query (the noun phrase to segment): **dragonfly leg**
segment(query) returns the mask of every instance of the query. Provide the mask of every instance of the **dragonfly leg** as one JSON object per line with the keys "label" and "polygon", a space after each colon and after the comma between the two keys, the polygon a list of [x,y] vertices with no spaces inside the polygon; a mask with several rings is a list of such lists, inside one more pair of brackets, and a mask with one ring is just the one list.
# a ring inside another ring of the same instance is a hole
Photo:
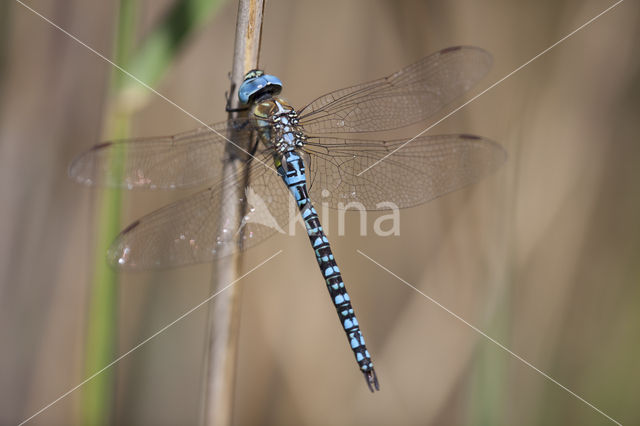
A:
{"label": "dragonfly leg", "polygon": [[[225,107],[225,111],[228,113],[239,112],[246,111],[250,109],[250,107],[251,106],[247,105],[237,108],[232,108],[231,105],[231,97],[229,94],[229,92],[225,92],[226,103]],[[235,83],[231,83],[231,93],[234,93],[236,87]]]}

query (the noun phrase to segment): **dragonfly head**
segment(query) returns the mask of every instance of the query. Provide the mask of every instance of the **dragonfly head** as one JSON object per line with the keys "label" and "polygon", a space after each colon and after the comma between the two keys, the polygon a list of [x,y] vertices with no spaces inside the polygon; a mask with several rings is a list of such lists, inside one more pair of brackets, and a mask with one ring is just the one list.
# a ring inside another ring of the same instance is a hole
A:
{"label": "dragonfly head", "polygon": [[238,94],[240,101],[244,104],[248,104],[257,98],[264,97],[265,95],[274,96],[280,93],[282,89],[282,83],[277,77],[265,74],[260,70],[250,70],[245,76],[244,80],[239,89]]}

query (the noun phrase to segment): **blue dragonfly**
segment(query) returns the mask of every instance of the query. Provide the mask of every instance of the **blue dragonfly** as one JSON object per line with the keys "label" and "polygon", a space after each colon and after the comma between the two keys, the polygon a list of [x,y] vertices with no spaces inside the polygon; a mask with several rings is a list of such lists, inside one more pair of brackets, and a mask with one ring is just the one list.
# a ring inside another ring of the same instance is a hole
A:
{"label": "blue dragonfly", "polygon": [[[378,379],[339,269],[312,202],[320,200],[338,209],[346,202],[357,202],[368,210],[380,210],[380,201],[390,202],[401,208],[415,206],[475,182],[499,167],[506,158],[505,149],[491,140],[467,134],[427,135],[402,140],[368,137],[369,133],[392,130],[428,119],[450,105],[479,81],[490,69],[491,56],[481,48],[458,46],[441,50],[384,78],[334,91],[320,97],[297,111],[280,94],[283,85],[277,77],[255,70],[248,73],[238,91],[240,101],[248,110],[246,116],[168,137],[144,138],[100,143],[77,157],[70,166],[69,175],[80,183],[132,189],[177,189],[209,184],[206,189],[155,211],[132,223],[119,234],[108,251],[108,260],[115,267],[132,270],[177,266],[210,261],[253,246],[279,230],[289,219],[290,193],[297,204],[326,285],[351,349],[371,391],[379,390]],[[223,163],[235,159],[241,166],[238,173],[222,178]],[[228,212],[243,212],[230,224]]]}

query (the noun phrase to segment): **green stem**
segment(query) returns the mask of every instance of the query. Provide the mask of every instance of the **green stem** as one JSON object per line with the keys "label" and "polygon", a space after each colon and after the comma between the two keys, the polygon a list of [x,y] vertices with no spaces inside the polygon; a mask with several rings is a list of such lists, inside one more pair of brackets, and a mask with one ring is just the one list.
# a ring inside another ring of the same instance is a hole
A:
{"label": "green stem", "polygon": [[[103,192],[99,205],[99,224],[89,305],[88,322],[85,355],[85,373],[88,377],[108,364],[116,357],[117,347],[117,326],[118,294],[117,290],[118,276],[116,271],[108,266],[105,260],[105,253],[113,237],[120,230],[120,214],[122,199],[120,189],[108,189]],[[106,370],[89,383],[83,391],[81,409],[81,423],[94,425],[109,424],[113,422],[112,416],[114,400],[115,374],[113,370]],[[117,63],[125,68],[131,53],[135,24],[136,0],[120,0],[114,56]],[[111,108],[107,122],[107,136],[111,139],[125,138],[129,133],[130,123],[130,114]],[[111,76],[109,91],[112,99],[117,96],[122,85],[124,76],[120,71],[114,70]],[[124,164],[114,158],[113,164]],[[125,152],[117,152],[117,156],[123,156]]]}
{"label": "green stem", "polygon": [[[114,52],[115,63],[130,72],[139,79],[152,86],[157,84],[189,36],[206,22],[224,1],[221,0],[178,0],[166,16],[149,34],[134,53],[135,28],[137,5],[136,0],[120,0]],[[105,262],[106,250],[121,228],[120,217],[122,195],[118,189],[108,189],[103,192],[99,202],[99,222],[90,298],[88,302],[88,319],[85,358],[85,373],[88,377],[108,365],[117,355],[118,273]],[[111,76],[109,92],[111,102],[106,119],[106,137],[111,140],[129,137],[132,116],[136,110],[141,108],[149,98],[147,90],[118,70],[114,70]],[[113,370],[105,370],[86,385],[83,390],[81,408],[81,424],[100,425],[114,423],[113,412],[115,385],[115,374]],[[111,160],[114,167],[124,165],[125,151],[115,152]]]}
{"label": "green stem", "polygon": [[[225,0],[178,0],[163,19],[148,35],[143,41],[135,56],[131,61],[129,71],[134,75],[149,85],[154,86],[161,80],[169,66],[180,50],[188,36],[203,26],[209,17],[223,4]],[[133,97],[139,100],[146,100],[151,93],[133,80],[127,80],[123,88],[123,94],[128,98]]]}
{"label": "green stem", "polygon": [[[510,420],[508,411],[504,408],[508,406],[507,379],[507,367],[509,363],[509,357],[492,344],[485,341],[480,341],[476,350],[476,354],[471,382],[468,409],[469,424],[486,425],[505,424]],[[510,319],[510,314],[508,306],[509,294],[505,292],[499,296],[500,298],[492,317],[486,327],[489,335],[495,336],[501,341],[508,339]]]}

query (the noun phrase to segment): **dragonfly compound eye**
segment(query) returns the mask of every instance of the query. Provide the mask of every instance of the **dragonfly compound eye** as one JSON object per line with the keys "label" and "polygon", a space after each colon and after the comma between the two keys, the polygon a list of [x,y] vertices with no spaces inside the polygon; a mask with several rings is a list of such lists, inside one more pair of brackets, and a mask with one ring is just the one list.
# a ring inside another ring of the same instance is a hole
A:
{"label": "dragonfly compound eye", "polygon": [[282,83],[277,77],[265,74],[259,70],[254,71],[250,71],[246,76],[238,91],[239,100],[244,104],[248,104],[254,101],[277,95],[282,91]]}

